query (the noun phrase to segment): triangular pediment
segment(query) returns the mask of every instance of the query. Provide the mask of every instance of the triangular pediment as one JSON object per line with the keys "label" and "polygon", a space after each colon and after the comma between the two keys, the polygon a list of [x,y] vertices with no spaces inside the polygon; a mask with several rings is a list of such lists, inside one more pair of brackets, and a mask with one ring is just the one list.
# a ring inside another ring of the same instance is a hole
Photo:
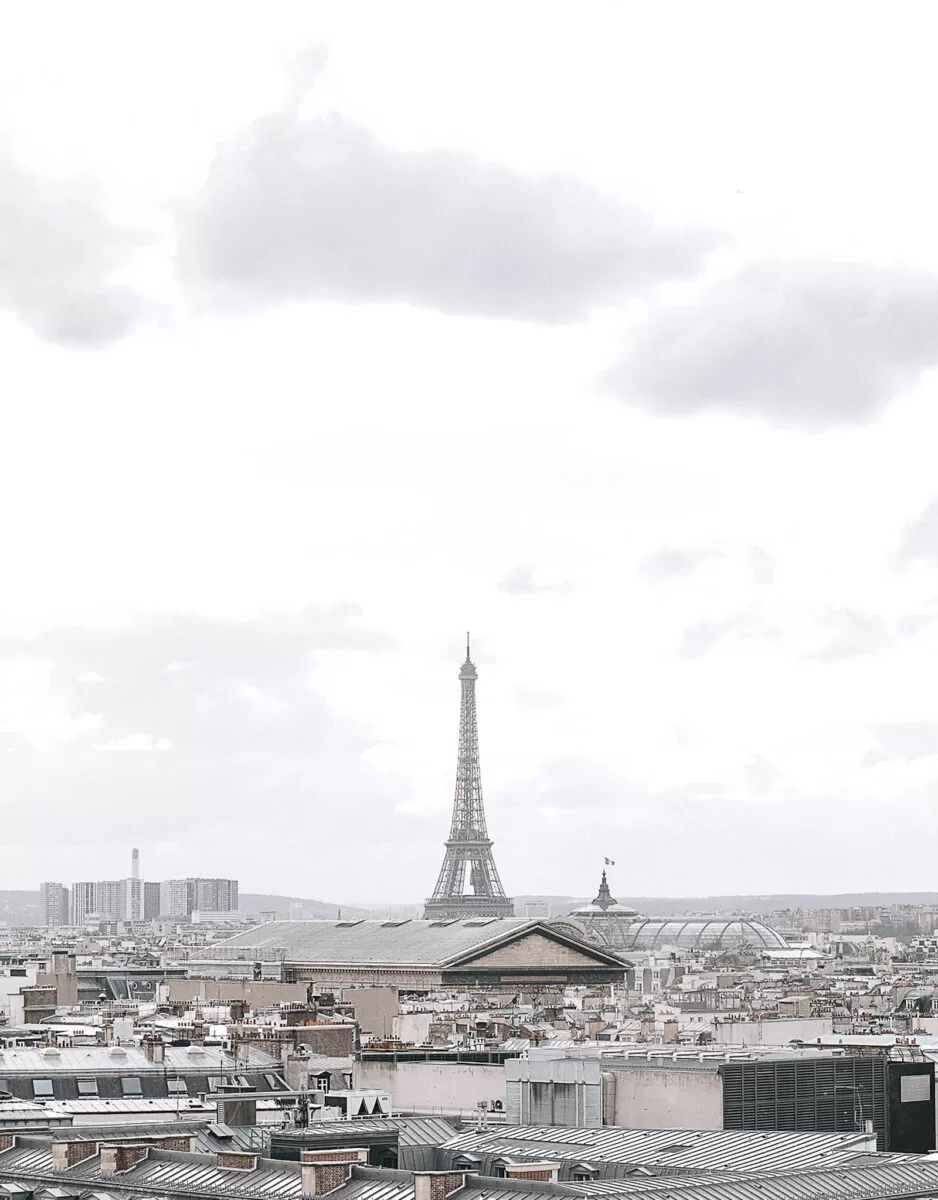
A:
{"label": "triangular pediment", "polygon": [[537,930],[521,932],[515,937],[490,950],[467,955],[459,961],[459,967],[482,965],[489,967],[503,967],[540,969],[546,967],[595,967],[599,965],[608,966],[613,959],[606,953],[585,945],[581,947],[547,935]]}

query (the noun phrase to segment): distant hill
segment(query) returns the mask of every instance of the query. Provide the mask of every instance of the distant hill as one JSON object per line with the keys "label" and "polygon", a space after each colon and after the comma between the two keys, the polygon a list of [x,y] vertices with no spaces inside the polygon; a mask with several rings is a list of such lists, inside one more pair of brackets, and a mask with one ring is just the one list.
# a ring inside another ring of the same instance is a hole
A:
{"label": "distant hill", "polygon": [[[676,898],[644,897],[619,894],[613,886],[613,893],[621,903],[649,916],[680,916],[692,913],[736,912],[763,914],[784,909],[848,908],[853,907],[888,907],[892,905],[938,905],[938,892],[859,892],[828,894],[722,895]],[[299,915],[303,919],[336,919],[340,911],[343,918],[362,919],[413,919],[422,916],[422,904],[415,902],[407,904],[357,905],[270,894],[241,893],[239,908],[242,913],[257,916],[262,912],[275,912],[280,920]],[[40,891],[0,890],[0,926],[41,925],[44,919]],[[524,916],[528,905],[546,905],[550,917],[562,916],[592,898],[555,895],[522,895],[515,897],[515,914]]]}
{"label": "distant hill", "polygon": [[12,926],[35,925],[44,922],[44,911],[42,905],[40,891],[8,891],[0,891],[0,924]]}
{"label": "distant hill", "polygon": [[[617,893],[613,886],[612,890],[619,903],[648,916],[681,916],[692,913],[737,912],[764,914],[786,909],[802,909],[868,907],[888,907],[892,905],[938,905],[938,893],[871,893],[747,895],[726,895],[672,898],[633,896]],[[546,904],[551,917],[563,915],[575,908],[588,903],[591,898],[548,895],[515,896],[515,912],[523,917],[527,905]]]}
{"label": "distant hill", "polygon": [[239,912],[249,915],[258,916],[263,912],[276,912],[278,919],[336,919],[340,912],[343,919],[402,919],[415,917],[415,905],[390,905],[366,906],[268,894],[239,893]]}

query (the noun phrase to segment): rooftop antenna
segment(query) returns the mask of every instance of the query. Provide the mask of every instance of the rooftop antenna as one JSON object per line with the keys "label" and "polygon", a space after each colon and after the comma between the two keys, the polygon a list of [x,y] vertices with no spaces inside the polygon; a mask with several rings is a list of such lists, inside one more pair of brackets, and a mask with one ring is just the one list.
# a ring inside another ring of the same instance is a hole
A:
{"label": "rooftop antenna", "polygon": [[467,630],[467,661],[470,657],[470,636]]}

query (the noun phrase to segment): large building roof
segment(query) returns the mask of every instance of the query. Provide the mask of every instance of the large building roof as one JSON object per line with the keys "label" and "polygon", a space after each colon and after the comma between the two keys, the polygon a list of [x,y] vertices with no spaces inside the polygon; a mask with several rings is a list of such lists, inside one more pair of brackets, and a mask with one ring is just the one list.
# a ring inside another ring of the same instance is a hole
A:
{"label": "large building roof", "polygon": [[[465,959],[534,933],[554,939],[559,935],[550,925],[525,918],[481,918],[468,920],[432,921],[275,921],[238,934],[209,948],[203,957],[208,960],[229,961],[257,959],[286,961],[319,965],[408,966],[443,969],[460,963]],[[573,933],[572,938],[588,953],[596,955],[596,947],[582,941],[581,934]],[[609,965],[627,965],[607,953],[604,958]]]}
{"label": "large building roof", "polygon": [[144,1050],[136,1046],[85,1046],[0,1049],[0,1078],[22,1074],[48,1076],[63,1074],[96,1075],[104,1073],[173,1075],[177,1074],[236,1073],[246,1070],[280,1070],[282,1065],[278,1059],[249,1043],[244,1043],[237,1058],[220,1046],[191,1045],[184,1047],[164,1046],[164,1060],[158,1063],[148,1059]]}

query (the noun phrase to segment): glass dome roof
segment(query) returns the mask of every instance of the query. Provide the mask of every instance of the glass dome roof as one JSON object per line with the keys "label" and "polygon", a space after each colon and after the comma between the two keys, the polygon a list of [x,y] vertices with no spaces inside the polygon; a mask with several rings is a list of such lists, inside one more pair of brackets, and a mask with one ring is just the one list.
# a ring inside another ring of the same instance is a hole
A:
{"label": "glass dome roof", "polygon": [[624,918],[608,913],[593,918],[573,916],[563,919],[581,935],[586,934],[592,939],[617,950],[653,950],[671,947],[688,950],[714,951],[734,950],[747,945],[755,950],[788,948],[785,939],[776,931],[756,920],[744,919],[728,920],[724,918],[665,919],[636,916]]}
{"label": "glass dome roof", "polygon": [[773,929],[756,920],[739,918],[730,920],[723,918],[648,918],[619,903],[612,895],[608,884],[607,873],[603,870],[599,891],[591,903],[575,910],[568,916],[552,923],[560,927],[566,926],[573,934],[617,951],[652,950],[667,948],[707,951],[737,950],[742,947],[750,947],[756,951],[764,949],[789,949],[786,940]]}

